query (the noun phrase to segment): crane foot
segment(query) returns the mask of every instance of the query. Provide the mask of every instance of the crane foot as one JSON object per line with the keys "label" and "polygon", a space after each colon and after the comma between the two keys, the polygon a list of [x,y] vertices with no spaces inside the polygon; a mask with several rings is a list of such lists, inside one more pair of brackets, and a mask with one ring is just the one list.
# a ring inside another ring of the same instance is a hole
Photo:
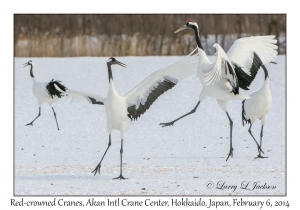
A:
{"label": "crane foot", "polygon": [[94,173],[94,177],[97,173],[97,171],[100,175],[100,170],[101,166],[99,163],[97,166],[91,173]]}
{"label": "crane foot", "polygon": [[122,180],[123,179],[124,180],[129,178],[124,178],[121,173],[120,176],[112,179],[118,179]]}
{"label": "crane foot", "polygon": [[233,150],[235,149],[231,148],[230,147],[230,151],[226,160],[227,161],[231,155],[231,159],[233,156]]}

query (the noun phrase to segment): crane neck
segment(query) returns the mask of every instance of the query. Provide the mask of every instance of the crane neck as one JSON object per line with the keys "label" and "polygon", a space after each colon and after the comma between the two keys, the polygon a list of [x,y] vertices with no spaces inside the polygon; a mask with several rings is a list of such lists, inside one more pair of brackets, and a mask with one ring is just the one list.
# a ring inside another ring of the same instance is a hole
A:
{"label": "crane neck", "polygon": [[34,65],[30,64],[31,68],[30,69],[30,75],[33,79],[34,78],[33,71],[33,66]]}
{"label": "crane neck", "polygon": [[265,76],[265,81],[268,77],[269,79],[268,72],[267,68],[263,65],[261,67],[263,68]]}
{"label": "crane neck", "polygon": [[266,91],[266,92],[270,93],[269,83],[269,79],[268,72],[265,66],[263,65],[262,64],[263,71],[264,69],[265,78],[264,83],[261,89],[262,91]]}
{"label": "crane neck", "polygon": [[110,64],[107,64],[108,70],[108,72],[109,84],[112,79],[113,81],[113,78],[111,66]]}
{"label": "crane neck", "polygon": [[119,95],[114,85],[114,83],[112,79],[111,79],[109,83],[109,87],[108,96],[115,96]]}
{"label": "crane neck", "polygon": [[198,29],[196,26],[193,26],[194,32],[195,32],[195,36],[197,44],[198,47],[204,51],[204,50],[201,43]]}

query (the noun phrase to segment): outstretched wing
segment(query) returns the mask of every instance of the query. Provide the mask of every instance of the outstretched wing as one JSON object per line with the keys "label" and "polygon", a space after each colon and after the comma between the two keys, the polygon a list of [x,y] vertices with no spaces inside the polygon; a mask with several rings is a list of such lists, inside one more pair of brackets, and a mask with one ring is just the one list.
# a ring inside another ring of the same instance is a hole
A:
{"label": "outstretched wing", "polygon": [[273,35],[268,36],[257,36],[247,37],[241,38],[235,41],[227,53],[229,58],[233,64],[239,81],[240,87],[248,91],[248,87],[254,79],[261,65],[271,62],[274,62],[277,56],[278,52],[277,53],[278,46],[276,45],[277,41]]}
{"label": "outstretched wing", "polygon": [[222,79],[227,79],[230,83],[232,87],[235,94],[238,94],[238,89],[239,87],[236,74],[234,68],[234,67],[231,62],[227,55],[220,45],[216,44],[212,45],[216,48],[216,54],[215,52],[216,60],[216,61],[210,65],[209,64],[205,70],[204,68],[204,81],[206,85],[212,85],[218,82]]}
{"label": "outstretched wing", "polygon": [[68,90],[65,95],[66,96],[66,100],[70,101],[71,103],[78,102],[82,102],[82,101],[91,103],[92,104],[104,105],[104,98],[100,96],[94,94],[81,91],[69,90]]}
{"label": "outstretched wing", "polygon": [[130,118],[135,120],[148,110],[149,108],[158,97],[168,90],[172,88],[181,80],[193,74],[196,74],[197,66],[198,62],[198,58],[197,54],[191,55],[198,49],[196,48],[192,53],[180,61],[153,73],[149,76],[132,90],[125,96],[126,98],[128,115]]}
{"label": "outstretched wing", "polygon": [[69,90],[68,88],[61,84],[61,81],[52,79],[46,86],[46,90],[49,95],[53,98],[53,97],[57,97],[60,98],[65,96],[68,101],[72,103],[75,102],[79,102],[83,101],[88,102],[92,104],[104,105],[104,98],[100,96],[94,94],[81,91],[79,91]]}

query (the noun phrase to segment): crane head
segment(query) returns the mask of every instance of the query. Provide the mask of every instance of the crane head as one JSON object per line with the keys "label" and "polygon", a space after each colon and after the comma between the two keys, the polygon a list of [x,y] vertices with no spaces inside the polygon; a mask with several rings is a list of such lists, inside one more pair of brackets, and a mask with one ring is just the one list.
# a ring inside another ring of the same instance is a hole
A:
{"label": "crane head", "polygon": [[22,64],[24,65],[23,68],[29,65],[33,65],[33,61],[31,60],[27,61],[29,62]]}
{"label": "crane head", "polygon": [[121,66],[125,68],[126,68],[126,64],[124,64],[118,61],[113,57],[110,57],[107,61],[107,65],[116,65],[116,64]]}
{"label": "crane head", "polygon": [[189,29],[190,28],[196,30],[194,29],[198,29],[198,27],[197,23],[193,20],[189,20],[187,23],[175,31],[174,33],[177,33],[185,29]]}

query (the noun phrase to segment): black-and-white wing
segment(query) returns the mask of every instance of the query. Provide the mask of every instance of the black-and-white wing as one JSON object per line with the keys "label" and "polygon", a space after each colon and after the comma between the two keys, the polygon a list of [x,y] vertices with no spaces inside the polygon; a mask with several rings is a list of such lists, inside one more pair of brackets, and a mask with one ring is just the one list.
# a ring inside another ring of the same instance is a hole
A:
{"label": "black-and-white wing", "polygon": [[52,79],[46,86],[46,91],[53,99],[53,97],[57,97],[60,98],[65,96],[66,100],[67,100],[72,103],[75,102],[79,102],[83,101],[88,102],[92,104],[104,105],[104,98],[100,96],[94,94],[81,91],[69,90],[68,88],[61,84],[61,81]]}
{"label": "black-and-white wing", "polygon": [[235,41],[227,53],[229,58],[235,67],[235,71],[237,75],[240,87],[243,89],[247,90],[251,83],[254,79],[257,73],[262,64],[271,63],[269,62],[274,62],[277,56],[278,52],[277,53],[278,46],[276,45],[277,41],[273,35],[271,36],[257,36],[247,37],[241,38]]}
{"label": "black-and-white wing", "polygon": [[125,96],[126,98],[128,115],[132,120],[136,120],[141,115],[146,112],[156,99],[165,92],[174,87],[178,82],[191,75],[196,73],[198,62],[198,55],[191,55],[198,49],[195,49],[192,53],[183,59],[176,63],[155,72],[149,76],[132,90]]}
{"label": "black-and-white wing", "polygon": [[67,90],[68,88],[61,84],[61,81],[57,80],[55,82],[53,78],[46,86],[46,92],[52,97],[50,98],[56,97],[61,98]]}
{"label": "black-and-white wing", "polygon": [[69,90],[66,93],[66,100],[70,101],[71,103],[78,102],[83,102],[81,101],[92,103],[90,104],[104,105],[104,100],[106,100],[102,97],[91,93],[81,91]]}
{"label": "black-and-white wing", "polygon": [[239,92],[239,85],[237,80],[237,76],[235,72],[234,67],[231,63],[231,62],[227,55],[221,46],[216,43],[212,46],[216,49],[215,57],[216,55],[216,61],[210,65],[207,65],[207,68],[203,70],[204,72],[204,83],[207,85],[213,85],[223,79],[227,79],[230,83],[232,87],[232,92],[233,90],[234,94],[238,94]]}

